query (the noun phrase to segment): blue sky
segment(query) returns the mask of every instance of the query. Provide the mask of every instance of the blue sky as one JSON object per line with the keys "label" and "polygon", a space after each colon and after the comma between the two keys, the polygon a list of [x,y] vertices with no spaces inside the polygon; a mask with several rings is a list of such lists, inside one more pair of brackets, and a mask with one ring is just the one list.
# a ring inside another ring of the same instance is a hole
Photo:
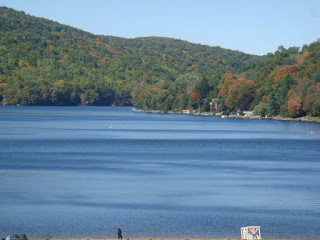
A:
{"label": "blue sky", "polygon": [[129,38],[152,36],[170,37],[208,45],[243,51],[247,53],[263,55],[269,52],[275,52],[280,45],[286,47],[307,45],[320,38],[320,0],[219,0],[93,0],[0,0],[0,6],[5,6],[20,10],[32,15],[46,18],[96,34],[110,35]]}

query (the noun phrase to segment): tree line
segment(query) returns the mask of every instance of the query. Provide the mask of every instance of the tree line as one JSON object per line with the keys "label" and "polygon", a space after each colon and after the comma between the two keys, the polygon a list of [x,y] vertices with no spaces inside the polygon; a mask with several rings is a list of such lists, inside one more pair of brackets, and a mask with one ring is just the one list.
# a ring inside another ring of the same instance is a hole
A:
{"label": "tree line", "polygon": [[[146,110],[180,111],[184,109],[196,109],[200,111],[217,111],[227,114],[235,111],[254,110],[255,114],[273,116],[278,115],[296,117],[308,115],[320,116],[320,42],[317,41],[301,48],[293,47],[286,49],[280,46],[276,52],[261,57],[216,47],[211,47],[174,39],[156,37],[129,39],[91,34],[56,22],[31,16],[5,7],[0,7],[0,100],[2,104],[17,105],[131,105]],[[217,105],[217,110],[211,107],[212,98]]]}
{"label": "tree line", "polygon": [[[297,47],[293,47],[286,49],[281,45],[274,54],[270,53],[264,58],[257,61],[248,62],[233,73],[228,72],[220,75],[210,75],[199,77],[199,75],[189,74],[180,75],[175,81],[169,84],[164,83],[160,85],[149,85],[144,88],[133,96],[134,105],[145,110],[150,110],[154,109],[168,111],[178,111],[184,109],[199,109],[199,111],[209,111],[211,110],[227,114],[238,111],[253,110],[256,115],[267,116],[299,117],[308,115],[317,117],[320,116],[320,42],[319,40],[308,45],[304,45],[301,50]],[[217,109],[210,109],[210,103],[214,99],[217,104]]]}

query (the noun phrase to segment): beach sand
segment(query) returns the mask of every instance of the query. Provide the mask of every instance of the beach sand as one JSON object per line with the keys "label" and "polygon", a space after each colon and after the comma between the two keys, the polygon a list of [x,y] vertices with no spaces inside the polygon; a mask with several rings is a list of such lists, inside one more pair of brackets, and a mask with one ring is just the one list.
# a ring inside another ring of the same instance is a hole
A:
{"label": "beach sand", "polygon": [[[132,238],[124,237],[123,240],[166,240],[241,240],[240,236],[239,238]],[[29,238],[29,240],[117,240],[117,238],[52,238],[48,239],[48,238],[35,239]],[[263,238],[263,240],[307,240],[307,238],[305,239],[297,239],[281,238],[283,239],[277,238]],[[311,239],[314,240],[316,239]]]}

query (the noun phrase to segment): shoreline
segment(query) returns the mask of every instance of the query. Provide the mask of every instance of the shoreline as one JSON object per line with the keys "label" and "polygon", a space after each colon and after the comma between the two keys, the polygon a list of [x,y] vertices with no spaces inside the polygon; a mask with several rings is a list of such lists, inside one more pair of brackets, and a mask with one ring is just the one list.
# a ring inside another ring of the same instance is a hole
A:
{"label": "shoreline", "polygon": [[[129,238],[125,237],[122,239],[127,240],[241,240],[240,236],[239,238],[186,238],[188,237],[182,238]],[[115,238],[47,238],[43,237],[45,238],[28,238],[28,240],[116,240],[116,236]],[[302,238],[261,238],[264,240],[316,240],[318,239]]]}
{"label": "shoreline", "polygon": [[270,117],[250,116],[223,116],[208,112],[192,114],[187,114],[180,112],[176,112],[170,111],[166,112],[159,110],[153,110],[147,111],[136,109],[132,109],[132,112],[152,113],[159,114],[177,114],[181,115],[200,116],[208,116],[222,118],[238,119],[255,120],[276,120],[280,121],[299,122],[307,122],[320,123],[320,118],[310,117],[289,118],[279,117],[280,116]]}

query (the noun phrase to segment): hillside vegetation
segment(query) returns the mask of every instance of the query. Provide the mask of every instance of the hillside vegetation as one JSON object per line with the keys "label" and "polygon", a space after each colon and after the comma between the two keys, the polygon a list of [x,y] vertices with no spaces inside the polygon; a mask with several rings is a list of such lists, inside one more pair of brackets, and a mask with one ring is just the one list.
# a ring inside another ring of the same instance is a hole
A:
{"label": "hillside vegetation", "polygon": [[270,116],[279,114],[286,116],[320,115],[320,42],[315,42],[300,49],[296,47],[286,49],[280,46],[277,52],[261,57],[221,48],[201,45],[175,39],[155,37],[128,39],[116,37],[96,35],[52,21],[31,16],[5,7],[0,7],[0,100],[2,104],[17,105],[130,105],[147,110],[179,111],[186,108],[195,109],[199,108],[203,111],[210,110],[209,102],[214,98],[218,104],[218,111],[227,113],[233,111],[254,109],[257,114]]}
{"label": "hillside vegetation", "polygon": [[126,39],[114,37],[98,36],[48,20],[31,16],[2,6],[0,10],[0,50],[1,62],[0,67],[2,104],[64,105],[93,104],[110,105],[108,104],[126,105],[131,104],[133,92],[146,88],[146,85],[160,84],[164,85],[173,82],[182,74],[191,73],[198,75],[205,73],[210,74],[219,74],[235,70],[253,56],[239,52],[224,49],[217,47],[210,47],[174,39],[153,37],[149,38]]}

